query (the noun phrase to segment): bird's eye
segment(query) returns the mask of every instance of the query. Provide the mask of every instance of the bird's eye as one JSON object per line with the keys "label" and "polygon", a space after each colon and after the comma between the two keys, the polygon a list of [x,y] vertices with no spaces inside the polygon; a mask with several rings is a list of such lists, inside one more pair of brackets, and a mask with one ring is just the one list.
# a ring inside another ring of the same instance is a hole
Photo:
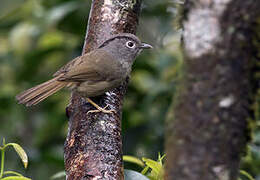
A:
{"label": "bird's eye", "polygon": [[130,48],[134,48],[135,47],[135,43],[131,41],[127,41],[126,44],[127,47]]}

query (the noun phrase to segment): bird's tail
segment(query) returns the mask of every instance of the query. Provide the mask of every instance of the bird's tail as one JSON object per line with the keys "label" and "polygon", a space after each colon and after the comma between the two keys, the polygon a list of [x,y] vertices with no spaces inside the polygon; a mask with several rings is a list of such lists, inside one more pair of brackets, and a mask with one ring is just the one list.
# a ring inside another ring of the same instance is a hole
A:
{"label": "bird's tail", "polygon": [[57,81],[58,77],[56,77],[46,82],[29,89],[17,95],[16,98],[18,100],[19,104],[25,104],[26,106],[30,106],[35,105],[42,101],[48,97],[61,89],[67,85],[67,83],[65,82]]}

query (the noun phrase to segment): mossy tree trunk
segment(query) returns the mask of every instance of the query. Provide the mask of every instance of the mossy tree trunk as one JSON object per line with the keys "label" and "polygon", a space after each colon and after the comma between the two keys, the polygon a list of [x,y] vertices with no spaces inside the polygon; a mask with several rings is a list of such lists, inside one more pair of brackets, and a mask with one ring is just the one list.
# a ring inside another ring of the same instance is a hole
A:
{"label": "mossy tree trunk", "polygon": [[184,30],[183,37],[184,61],[184,75],[182,80],[182,84],[174,100],[174,105],[169,115],[167,123],[167,134],[166,151],[167,157],[165,179],[170,180],[214,180],[218,179],[225,180],[236,180],[237,178],[241,154],[245,149],[246,144],[248,140],[248,134],[247,130],[250,106],[252,98],[252,90],[255,82],[251,79],[252,69],[254,65],[256,47],[253,42],[255,22],[260,19],[260,0],[187,0],[184,6],[184,17],[183,24]]}
{"label": "mossy tree trunk", "polygon": [[[121,125],[121,115],[123,98],[126,91],[127,83],[126,81],[122,86],[111,91],[100,97],[94,98],[92,99],[102,107],[108,105],[110,109],[116,110],[116,113],[111,114],[97,113],[91,113],[87,114],[88,111],[93,109],[94,107],[77,94],[73,93],[71,98],[71,102],[67,109],[67,114],[69,118],[69,126],[67,138],[65,144],[65,167],[68,180],[87,179],[123,179],[122,150]],[[126,32],[135,34],[137,27],[140,8],[141,0],[132,1],[126,0],[92,0],[92,6],[89,18],[86,36],[82,54],[86,53],[96,48],[101,43],[112,35],[119,33]]]}

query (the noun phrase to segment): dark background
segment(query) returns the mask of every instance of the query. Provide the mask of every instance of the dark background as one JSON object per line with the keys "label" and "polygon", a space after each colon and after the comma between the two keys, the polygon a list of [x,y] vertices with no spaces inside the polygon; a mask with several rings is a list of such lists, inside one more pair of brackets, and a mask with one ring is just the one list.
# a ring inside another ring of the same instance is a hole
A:
{"label": "dark background", "polygon": [[[0,5],[0,140],[5,137],[7,142],[19,143],[26,151],[29,157],[29,168],[25,171],[18,157],[13,150],[7,152],[5,170],[15,170],[34,179],[46,179],[58,172],[64,170],[63,155],[63,145],[66,136],[68,120],[65,114],[65,108],[69,101],[70,95],[69,91],[64,90],[52,96],[37,106],[29,108],[16,104],[15,95],[20,92],[51,78],[52,74],[60,67],[70,60],[80,55],[83,46],[91,0],[78,0],[1,0]],[[140,158],[145,157],[156,159],[159,152],[164,155],[164,122],[167,116],[167,111],[171,105],[178,78],[181,73],[182,55],[179,47],[181,30],[177,20],[178,6],[181,6],[181,1],[159,0],[149,0],[144,1],[138,29],[138,36],[144,41],[151,44],[155,47],[152,51],[145,51],[136,61],[134,65],[130,84],[125,98],[122,122],[124,155],[132,155]],[[260,139],[259,122],[253,121],[252,126],[254,130],[254,136],[253,141],[248,148],[247,154],[244,158],[242,167],[252,175],[260,175],[260,151],[259,147]],[[139,169],[127,163],[124,168]],[[259,111],[257,107],[255,115]]]}

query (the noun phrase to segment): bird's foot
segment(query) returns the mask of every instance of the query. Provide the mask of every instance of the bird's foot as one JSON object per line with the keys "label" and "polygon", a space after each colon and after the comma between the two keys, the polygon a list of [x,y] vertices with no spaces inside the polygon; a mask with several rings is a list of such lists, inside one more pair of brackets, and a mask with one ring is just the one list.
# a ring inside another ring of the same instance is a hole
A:
{"label": "bird's foot", "polygon": [[87,114],[91,113],[95,113],[99,112],[108,113],[109,114],[114,112],[115,114],[116,111],[112,109],[113,110],[109,110],[105,109],[109,106],[107,105],[103,108],[102,108],[99,106],[94,106],[98,109],[94,110],[91,110],[87,112]]}

